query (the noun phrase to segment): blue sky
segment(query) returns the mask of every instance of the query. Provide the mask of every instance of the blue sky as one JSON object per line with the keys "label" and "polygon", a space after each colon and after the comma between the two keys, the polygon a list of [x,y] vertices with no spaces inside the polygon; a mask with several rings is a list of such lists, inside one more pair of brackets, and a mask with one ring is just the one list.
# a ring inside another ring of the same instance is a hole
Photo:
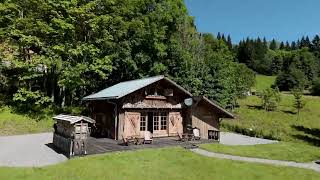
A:
{"label": "blue sky", "polygon": [[292,41],[307,35],[313,38],[314,35],[320,33],[320,0],[185,0],[190,15],[194,16],[198,31],[203,32],[209,32],[216,35],[218,31],[231,35],[233,41],[237,42],[247,37],[266,37],[268,41],[274,38],[280,41]]}

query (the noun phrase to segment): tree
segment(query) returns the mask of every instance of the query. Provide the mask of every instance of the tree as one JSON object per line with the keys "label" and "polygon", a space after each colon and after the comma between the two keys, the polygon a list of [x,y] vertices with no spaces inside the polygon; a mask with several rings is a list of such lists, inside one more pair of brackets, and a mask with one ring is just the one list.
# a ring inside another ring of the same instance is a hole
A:
{"label": "tree", "polygon": [[316,35],[312,41],[311,50],[319,60],[320,57],[320,39],[319,35]]}
{"label": "tree", "polygon": [[284,50],[285,49],[285,45],[284,42],[281,42],[279,48],[280,50]]}
{"label": "tree", "polygon": [[292,41],[291,46],[291,50],[296,50],[297,49],[297,45],[295,41]]}
{"label": "tree", "polygon": [[232,41],[230,35],[228,35],[227,38],[227,44],[230,50],[232,49]]}
{"label": "tree", "polygon": [[272,39],[271,43],[270,41],[269,49],[274,50],[278,49],[277,48],[277,43],[275,39]]}
{"label": "tree", "polygon": [[288,41],[286,41],[285,49],[288,51],[292,50],[291,49],[290,45]]}
{"label": "tree", "polygon": [[217,37],[218,40],[222,40],[220,39],[222,38],[220,32],[218,32]]}
{"label": "tree", "polygon": [[294,89],[292,92],[292,93],[294,97],[294,101],[293,106],[297,111],[297,115],[299,115],[297,116],[299,119],[299,116],[301,109],[303,109],[305,105],[305,101],[303,99],[303,94],[301,90],[299,89]]}
{"label": "tree", "polygon": [[224,34],[222,34],[221,39],[222,41],[226,43],[227,41]]}
{"label": "tree", "polygon": [[262,101],[262,107],[267,111],[273,111],[277,109],[278,104],[281,100],[281,97],[278,89],[266,88],[268,89],[263,90],[260,96],[260,97]]}
{"label": "tree", "polygon": [[306,81],[304,73],[300,70],[292,66],[287,72],[281,72],[277,77],[275,83],[278,88],[282,91],[288,91],[292,89],[304,89],[305,85],[306,85]]}
{"label": "tree", "polygon": [[312,85],[311,92],[313,95],[320,96],[320,78],[318,78],[314,80]]}

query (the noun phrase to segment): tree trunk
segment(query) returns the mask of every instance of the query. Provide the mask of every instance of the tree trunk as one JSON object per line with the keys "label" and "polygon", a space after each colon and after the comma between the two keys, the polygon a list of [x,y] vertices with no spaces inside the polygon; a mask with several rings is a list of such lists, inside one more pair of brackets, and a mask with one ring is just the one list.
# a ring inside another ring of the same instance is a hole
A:
{"label": "tree trunk", "polygon": [[61,91],[63,96],[62,100],[61,107],[64,107],[65,106],[66,96],[65,88],[66,90],[65,86],[63,86],[62,91]]}

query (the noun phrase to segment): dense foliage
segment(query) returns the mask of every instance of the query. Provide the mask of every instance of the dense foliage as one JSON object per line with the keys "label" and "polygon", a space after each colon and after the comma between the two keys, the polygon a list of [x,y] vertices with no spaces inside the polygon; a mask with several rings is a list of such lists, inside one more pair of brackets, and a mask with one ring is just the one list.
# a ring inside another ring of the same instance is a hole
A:
{"label": "dense foliage", "polygon": [[236,55],[239,62],[244,63],[259,74],[270,75],[277,75],[276,86],[283,91],[288,91],[294,89],[308,89],[312,86],[312,82],[319,76],[320,70],[320,39],[318,35],[316,35],[311,42],[308,37],[303,37],[296,42],[288,43],[290,42],[278,42],[275,40],[268,42],[265,39],[261,40],[260,38],[254,39],[247,38],[246,40],[240,41],[239,45],[235,46],[234,49],[237,55]]}
{"label": "dense foliage", "polygon": [[250,89],[254,82],[254,73],[244,65],[239,64],[231,50],[232,46],[230,35],[226,40],[218,39],[209,34],[201,34],[197,32],[193,22],[193,18],[189,16],[185,6],[183,0],[57,0],[2,0],[0,6],[0,58],[1,62],[0,71],[0,86],[1,94],[6,97],[7,103],[14,102],[27,108],[34,104],[64,106],[78,106],[84,96],[121,81],[162,74],[168,76],[196,95],[204,95],[219,102],[223,105],[235,104],[236,99]]}

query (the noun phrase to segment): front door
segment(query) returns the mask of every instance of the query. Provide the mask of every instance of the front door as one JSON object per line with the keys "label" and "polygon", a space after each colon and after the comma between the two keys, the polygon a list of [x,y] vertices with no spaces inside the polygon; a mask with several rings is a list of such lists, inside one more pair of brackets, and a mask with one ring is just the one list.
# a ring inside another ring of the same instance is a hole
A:
{"label": "front door", "polygon": [[168,113],[166,112],[153,112],[153,134],[155,137],[168,136]]}

